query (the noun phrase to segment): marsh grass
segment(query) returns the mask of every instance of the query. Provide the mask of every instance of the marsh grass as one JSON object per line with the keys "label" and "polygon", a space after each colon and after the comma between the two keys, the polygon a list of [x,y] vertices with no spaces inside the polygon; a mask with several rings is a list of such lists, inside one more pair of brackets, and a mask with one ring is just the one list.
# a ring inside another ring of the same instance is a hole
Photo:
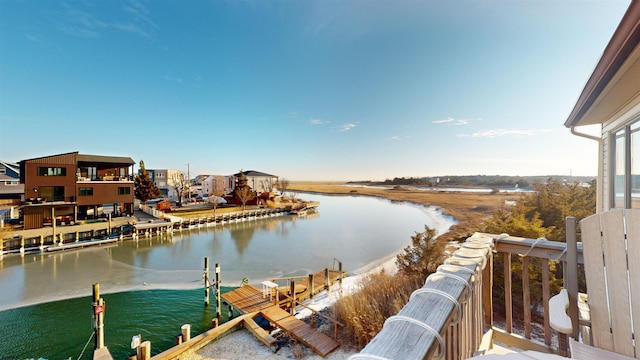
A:
{"label": "marsh grass", "polygon": [[421,286],[421,280],[400,274],[392,275],[382,271],[370,274],[360,280],[360,290],[337,301],[334,306],[335,314],[345,325],[344,333],[346,337],[341,340],[350,342],[358,348],[363,347],[381,330],[385,320],[389,317],[398,313],[408,301],[412,292]]}

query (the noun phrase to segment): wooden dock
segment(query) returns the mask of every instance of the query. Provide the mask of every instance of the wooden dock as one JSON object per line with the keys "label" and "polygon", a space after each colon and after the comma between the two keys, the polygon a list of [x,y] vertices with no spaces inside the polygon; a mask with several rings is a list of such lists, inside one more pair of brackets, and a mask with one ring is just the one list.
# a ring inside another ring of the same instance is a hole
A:
{"label": "wooden dock", "polygon": [[272,306],[260,311],[260,314],[276,326],[307,346],[320,356],[325,357],[340,346],[334,339],[313,328],[304,322],[291,315],[286,311],[277,306]]}
{"label": "wooden dock", "polygon": [[244,314],[257,312],[276,326],[310,348],[320,356],[325,357],[340,346],[335,340],[313,328],[283,309],[291,308],[292,302],[290,295],[292,286],[295,290],[295,298],[298,303],[307,299],[329,287],[329,285],[343,278],[345,272],[326,269],[317,273],[301,279],[297,282],[290,281],[287,286],[275,288],[268,288],[261,290],[251,285],[246,285],[221,295],[222,299]]}

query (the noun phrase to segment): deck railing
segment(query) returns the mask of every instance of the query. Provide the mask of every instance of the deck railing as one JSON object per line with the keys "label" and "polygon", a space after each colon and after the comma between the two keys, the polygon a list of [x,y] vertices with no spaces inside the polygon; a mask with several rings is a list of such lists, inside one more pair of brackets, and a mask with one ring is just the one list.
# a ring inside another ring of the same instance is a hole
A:
{"label": "deck railing", "polygon": [[[463,359],[481,353],[492,346],[494,340],[518,349],[563,353],[561,345],[560,352],[549,324],[548,300],[552,295],[551,279],[551,266],[567,260],[566,243],[540,239],[536,240],[509,236],[476,233],[465,242],[438,268],[437,272],[427,278],[424,286],[413,293],[409,301],[397,315],[387,319],[383,328],[363,350],[348,359],[426,359],[430,358],[453,359]],[[514,312],[513,281],[513,268],[521,269],[522,289],[522,300],[519,307]],[[503,287],[504,306],[496,307],[501,312],[495,314],[502,321],[494,321],[494,287]],[[504,278],[504,284],[494,284],[494,258],[502,258]],[[532,282],[529,266],[532,262],[539,263],[541,276]],[[533,308],[531,288],[540,289],[540,308]],[[583,263],[581,246],[576,257],[578,263]],[[543,329],[539,335],[532,330],[534,326]],[[512,266],[519,261],[521,266]]]}

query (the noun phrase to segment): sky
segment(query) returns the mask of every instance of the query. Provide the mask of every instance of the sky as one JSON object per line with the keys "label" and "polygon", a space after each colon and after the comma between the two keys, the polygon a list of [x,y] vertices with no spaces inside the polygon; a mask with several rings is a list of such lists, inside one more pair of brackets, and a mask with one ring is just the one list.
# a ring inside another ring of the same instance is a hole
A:
{"label": "sky", "polygon": [[398,177],[424,177],[450,175],[597,175],[597,142],[572,135],[563,125],[630,2],[618,0],[493,0],[392,1],[368,0],[249,1],[105,0],[1,0],[0,5],[0,160],[8,162],[76,151],[85,154],[131,157],[137,164],[142,160],[147,168],[181,170],[193,177],[197,174],[229,175],[242,170],[257,170],[291,180],[383,180]]}

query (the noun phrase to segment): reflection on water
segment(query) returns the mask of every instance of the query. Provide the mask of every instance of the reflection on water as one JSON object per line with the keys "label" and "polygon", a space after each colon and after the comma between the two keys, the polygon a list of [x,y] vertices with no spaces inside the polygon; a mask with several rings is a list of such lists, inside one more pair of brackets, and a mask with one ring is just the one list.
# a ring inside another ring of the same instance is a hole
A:
{"label": "reflection on water", "polygon": [[441,233],[452,223],[433,209],[388,201],[369,197],[308,195],[309,200],[321,202],[320,214],[307,217],[281,216],[211,227],[205,227],[180,233],[120,242],[114,245],[68,252],[4,256],[0,262],[0,288],[12,290],[0,292],[0,310],[55,300],[90,295],[91,283],[100,282],[103,293],[109,293],[132,290],[165,289],[193,289],[201,286],[203,258],[209,256],[211,264],[220,262],[222,271],[222,284],[236,287],[245,276],[254,284],[268,278],[311,273],[332,265],[334,257],[342,260],[345,268],[353,271],[397,252],[409,243],[410,237],[426,225],[438,227]]}
{"label": "reflection on water", "polygon": [[[9,353],[9,358],[36,358],[41,356],[56,359],[79,355],[90,331],[89,299],[92,284],[98,282],[108,306],[106,342],[109,348],[118,352],[117,359],[128,356],[126,346],[132,335],[143,333],[147,339],[158,336],[154,353],[171,345],[172,335],[184,323],[195,323],[205,329],[211,317],[210,310],[203,310],[202,277],[205,256],[209,256],[211,265],[220,262],[222,286],[239,286],[242,278],[247,277],[255,285],[267,278],[302,275],[318,271],[333,264],[334,257],[343,261],[344,269],[354,271],[392,255],[407,245],[416,231],[423,231],[425,224],[443,232],[454,222],[434,209],[366,197],[307,195],[309,200],[321,202],[319,215],[303,217],[283,216],[199,229],[155,237],[120,242],[114,245],[68,252],[3,256],[0,261],[0,311],[0,323],[9,336],[8,340],[0,342],[0,358]],[[135,290],[170,289],[138,292]],[[186,317],[178,319],[176,313]]]}

